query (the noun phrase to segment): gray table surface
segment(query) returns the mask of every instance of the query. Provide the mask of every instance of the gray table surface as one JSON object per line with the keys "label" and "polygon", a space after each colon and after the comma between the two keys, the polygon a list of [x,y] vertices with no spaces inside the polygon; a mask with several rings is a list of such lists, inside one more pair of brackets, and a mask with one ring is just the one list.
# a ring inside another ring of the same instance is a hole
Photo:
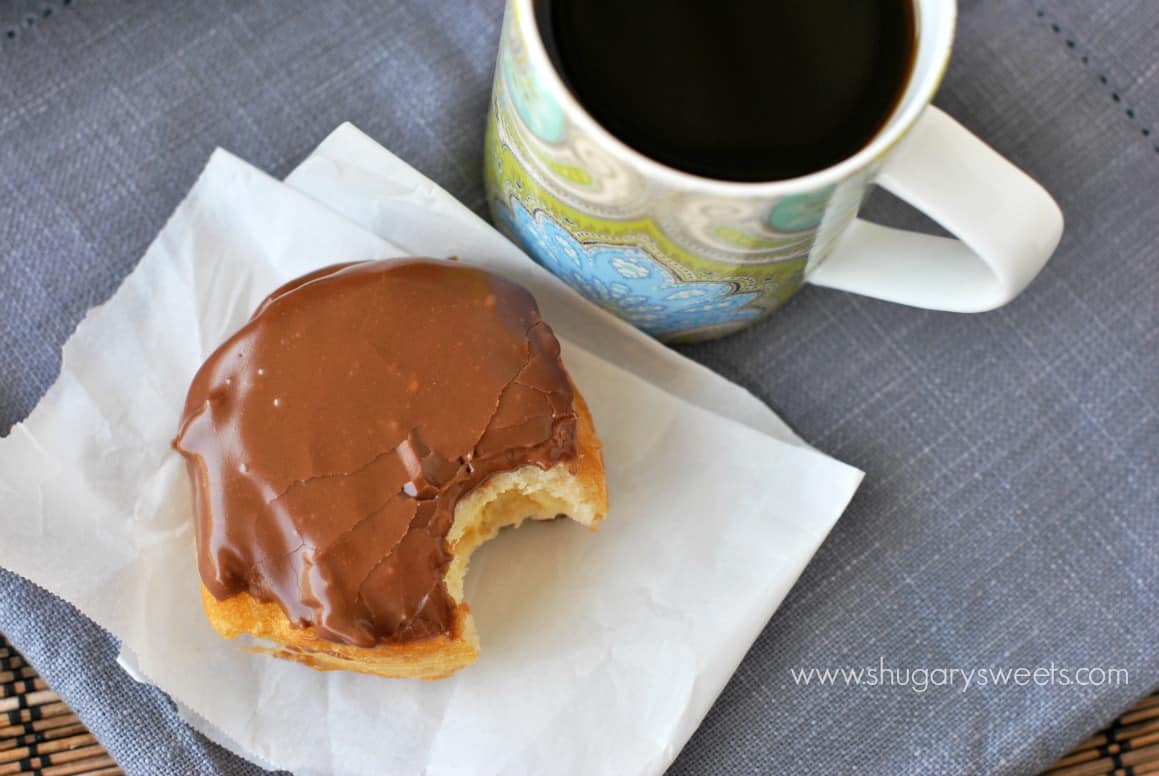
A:
{"label": "gray table surface", "polygon": [[[674,766],[673,773],[865,772],[1024,773],[1041,767],[1159,683],[1159,3],[1150,0],[965,0],[952,67],[936,102],[1044,183],[1060,201],[1069,223],[1059,252],[1028,292],[1004,309],[976,317],[920,311],[824,290],[806,290],[780,314],[739,336],[685,351],[764,398],[812,444],[868,472],[859,494]],[[283,176],[339,122],[350,120],[481,212],[481,144],[502,0],[179,2],[0,0],[0,433],[25,416],[56,376],[60,347],[87,308],[108,299],[177,204],[216,145]],[[0,627],[76,711],[130,773],[248,772],[250,767],[184,728],[161,692],[136,685],[116,668],[113,640],[58,599],[0,570]],[[1055,666],[1128,668],[1130,685],[941,688],[797,686],[789,669],[876,665],[902,668]],[[868,216],[894,224],[921,225],[921,219],[880,193],[869,202]]]}

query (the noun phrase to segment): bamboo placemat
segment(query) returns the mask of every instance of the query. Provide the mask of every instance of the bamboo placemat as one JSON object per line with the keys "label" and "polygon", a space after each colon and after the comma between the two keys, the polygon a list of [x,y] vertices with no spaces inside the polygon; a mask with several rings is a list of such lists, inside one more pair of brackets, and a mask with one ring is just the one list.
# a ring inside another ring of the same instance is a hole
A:
{"label": "bamboo placemat", "polygon": [[12,774],[38,774],[45,776],[121,776],[123,772],[69,708],[44,682],[0,634],[0,776]]}
{"label": "bamboo placemat", "polygon": [[[123,772],[72,712],[0,634],[0,776],[16,774],[38,774],[42,776],[122,776]],[[1159,694],[1158,690],[1080,745],[1045,772],[1042,776],[1159,776]]]}
{"label": "bamboo placemat", "polygon": [[1085,741],[1045,772],[1045,776],[1101,776],[1108,773],[1117,776],[1148,776],[1159,775],[1159,691],[1156,691],[1116,719],[1108,726]]}

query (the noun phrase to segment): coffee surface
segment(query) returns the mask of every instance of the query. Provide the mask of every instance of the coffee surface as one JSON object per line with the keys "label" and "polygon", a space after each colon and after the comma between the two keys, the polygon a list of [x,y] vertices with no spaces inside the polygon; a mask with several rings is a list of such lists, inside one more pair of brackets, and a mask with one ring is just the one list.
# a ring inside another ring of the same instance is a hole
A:
{"label": "coffee surface", "polygon": [[706,177],[736,181],[774,181],[818,171],[854,154],[882,127],[905,89],[915,48],[912,0],[540,0],[536,0],[537,18],[550,54],[574,95],[601,125],[630,146],[663,164]]}

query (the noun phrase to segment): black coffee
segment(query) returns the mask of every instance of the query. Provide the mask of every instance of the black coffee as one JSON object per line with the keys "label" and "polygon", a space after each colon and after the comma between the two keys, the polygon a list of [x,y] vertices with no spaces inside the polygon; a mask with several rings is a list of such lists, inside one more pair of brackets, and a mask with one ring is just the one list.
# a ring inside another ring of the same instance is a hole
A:
{"label": "black coffee", "polygon": [[554,62],[581,103],[603,126],[633,148],[669,166],[712,178],[740,181],[766,181],[797,177],[829,166],[859,151],[885,122],[906,86],[915,47],[913,0],[537,0],[537,19]]}

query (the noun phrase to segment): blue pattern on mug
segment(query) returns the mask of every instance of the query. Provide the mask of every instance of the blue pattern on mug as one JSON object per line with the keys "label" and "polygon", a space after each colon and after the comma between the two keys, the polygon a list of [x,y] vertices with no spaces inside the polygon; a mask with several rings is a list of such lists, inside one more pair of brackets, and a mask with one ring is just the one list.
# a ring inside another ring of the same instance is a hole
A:
{"label": "blue pattern on mug", "polygon": [[546,213],[539,211],[533,215],[517,201],[512,201],[509,208],[500,208],[505,227],[534,258],[594,303],[617,314],[650,334],[658,336],[673,332],[723,324],[758,317],[759,309],[744,307],[759,294],[737,292],[732,284],[725,282],[682,282],[640,247],[581,243]]}

